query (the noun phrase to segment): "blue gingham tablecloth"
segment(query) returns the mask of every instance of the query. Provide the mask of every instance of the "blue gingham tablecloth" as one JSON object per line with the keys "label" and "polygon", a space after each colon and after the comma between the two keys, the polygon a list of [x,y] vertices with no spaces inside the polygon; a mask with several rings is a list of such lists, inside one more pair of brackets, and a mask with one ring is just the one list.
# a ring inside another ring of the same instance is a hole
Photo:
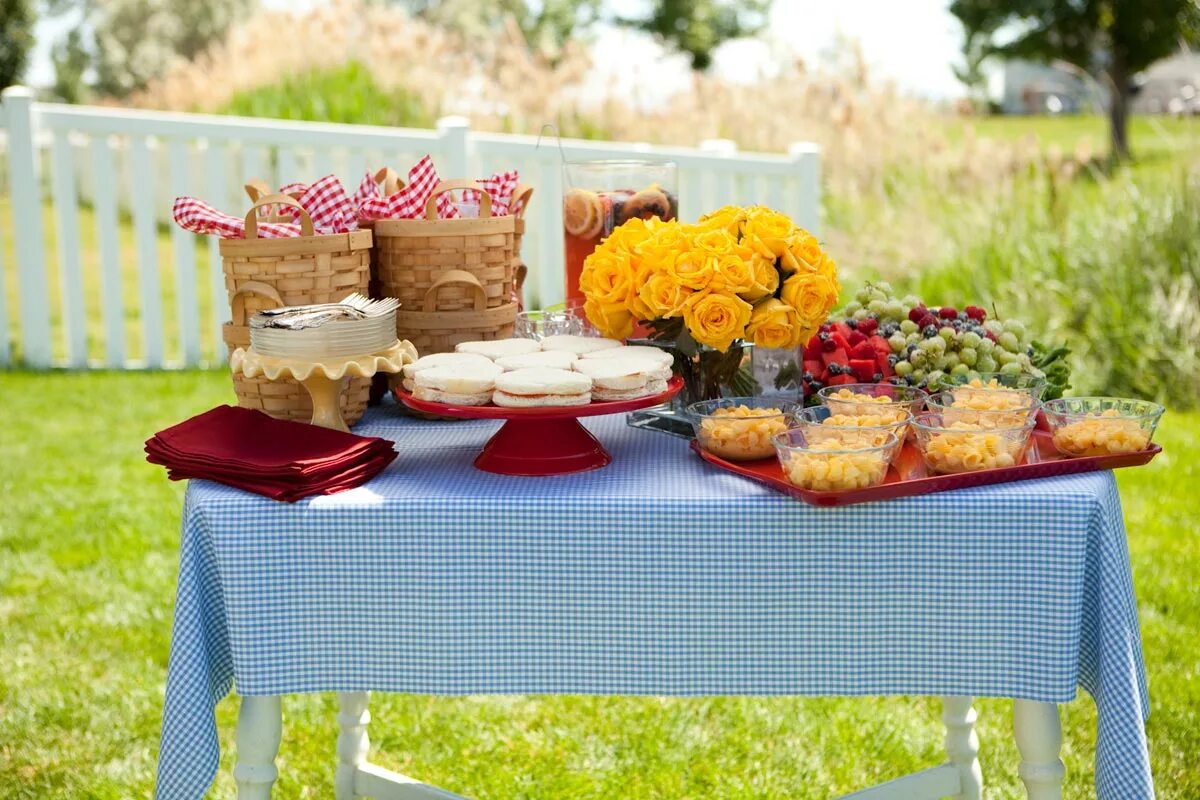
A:
{"label": "blue gingham tablecloth", "polygon": [[287,505],[212,483],[194,480],[187,491],[156,797],[201,799],[219,766],[213,706],[234,687],[243,695],[366,690],[432,694],[549,693],[692,695],[978,695],[1065,703],[1084,687],[1098,703],[1096,778],[1099,800],[1143,800],[1153,796],[1144,726],[1148,700],[1122,514],[1113,476],[1107,472],[990,486],[832,510],[812,507],[701,462],[680,439],[627,428],[622,415],[587,422],[614,457],[605,470],[552,478],[511,478],[476,471],[471,462],[498,422],[415,422],[387,405],[370,411],[355,431],[395,439],[400,456],[383,474],[357,490]]}

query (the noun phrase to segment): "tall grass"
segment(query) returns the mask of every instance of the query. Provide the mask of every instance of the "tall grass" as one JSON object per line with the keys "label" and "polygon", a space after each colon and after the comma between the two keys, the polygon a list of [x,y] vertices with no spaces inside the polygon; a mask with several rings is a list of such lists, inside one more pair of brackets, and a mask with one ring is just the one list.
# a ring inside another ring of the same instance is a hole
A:
{"label": "tall grass", "polygon": [[1195,406],[1200,398],[1200,168],[1181,172],[1135,175],[1126,172],[1090,187],[1071,187],[1046,170],[1034,174],[1022,183],[1022,190],[990,210],[983,224],[965,225],[954,243],[955,256],[913,277],[913,286],[926,300],[958,304],[988,300],[1003,314],[1025,318],[1047,338],[1065,340],[1072,347],[1075,393],[1102,392],[1153,398],[1178,406]]}

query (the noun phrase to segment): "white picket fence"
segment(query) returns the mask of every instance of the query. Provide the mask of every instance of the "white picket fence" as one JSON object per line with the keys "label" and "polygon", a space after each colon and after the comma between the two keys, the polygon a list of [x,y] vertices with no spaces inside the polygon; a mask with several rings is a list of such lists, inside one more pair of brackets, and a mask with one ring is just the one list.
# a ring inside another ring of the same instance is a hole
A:
{"label": "white picket fence", "polygon": [[[7,171],[0,160],[0,186],[10,202],[8,220],[0,210],[0,366],[89,368],[155,368],[212,364],[224,358],[219,326],[229,318],[216,240],[201,243],[169,221],[172,197],[192,194],[233,213],[247,208],[242,186],[251,177],[276,185],[336,173],[352,191],[367,171],[386,164],[404,170],[426,152],[432,154],[443,177],[482,176],[514,166],[535,189],[522,255],[531,270],[524,297],[531,308],[561,302],[563,292],[561,209],[562,159],[650,157],[678,163],[681,218],[688,219],[726,203],[763,203],[785,211],[809,230],[817,230],[819,213],[819,154],[815,145],[797,142],[786,155],[739,153],[729,140],[708,141],[698,149],[573,140],[544,140],[539,148],[534,137],[473,132],[464,118],[446,117],[432,130],[313,123],[38,103],[27,88],[9,87],[0,106],[0,149],[7,150]],[[169,255],[159,253],[160,230],[170,230]],[[81,229],[81,213],[90,208],[92,230]],[[9,296],[9,270],[15,270],[15,296]]]}

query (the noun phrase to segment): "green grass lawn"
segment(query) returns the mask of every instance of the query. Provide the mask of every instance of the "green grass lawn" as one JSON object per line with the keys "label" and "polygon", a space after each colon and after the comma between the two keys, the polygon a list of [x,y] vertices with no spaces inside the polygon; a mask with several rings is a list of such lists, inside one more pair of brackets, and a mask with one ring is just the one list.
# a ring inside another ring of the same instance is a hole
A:
{"label": "green grass lawn", "polygon": [[[141,442],[158,429],[232,398],[227,377],[219,372],[143,374],[0,374],[5,421],[0,457],[0,664],[0,799],[90,798],[112,800],[148,796],[152,789],[170,630],[183,488],[142,459]],[[940,729],[935,701],[920,699],[701,699],[530,697],[440,699],[387,695],[373,700],[373,760],[475,798],[669,799],[682,798],[825,798],[940,762]],[[1160,798],[1182,800],[1200,796],[1200,597],[1194,590],[1200,555],[1194,494],[1200,475],[1200,412],[1167,415],[1159,437],[1167,450],[1152,466],[1120,473],[1154,709],[1148,730]],[[332,695],[288,698],[277,798],[330,798],[335,757],[335,704]],[[982,759],[989,800],[1020,797],[1008,703],[986,699],[979,703]],[[1091,798],[1095,716],[1092,700],[1083,695],[1064,709],[1067,798]],[[228,698],[219,707],[223,765],[211,797],[234,797],[231,773],[236,700]]]}

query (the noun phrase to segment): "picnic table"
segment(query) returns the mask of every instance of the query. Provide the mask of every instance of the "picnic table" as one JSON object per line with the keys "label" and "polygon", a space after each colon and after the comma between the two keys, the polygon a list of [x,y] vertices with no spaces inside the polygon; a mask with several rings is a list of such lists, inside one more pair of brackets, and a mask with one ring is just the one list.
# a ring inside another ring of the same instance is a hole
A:
{"label": "picnic table", "polygon": [[1060,798],[1063,773],[1058,707],[1083,687],[1097,702],[1096,790],[1099,800],[1148,800],[1154,796],[1144,729],[1148,697],[1120,502],[1111,471],[1020,482],[833,509],[814,508],[701,462],[680,439],[628,428],[622,416],[593,418],[586,425],[610,450],[614,463],[604,470],[550,478],[515,478],[475,471],[470,462],[499,423],[413,421],[390,404],[370,410],[355,432],[394,439],[400,456],[382,475],[358,489],[288,505],[206,481],[192,481],[186,497],[156,796],[160,800],[201,799],[219,768],[214,705],[234,687],[241,697],[235,776],[242,800],[266,798],[277,774],[273,761],[281,738],[281,695],[338,691],[341,701],[336,797],[456,797],[367,763],[367,693],[681,695],[941,695],[948,761],[852,798],[980,798],[981,780],[972,696],[1012,697],[1021,776],[1033,800]]}

